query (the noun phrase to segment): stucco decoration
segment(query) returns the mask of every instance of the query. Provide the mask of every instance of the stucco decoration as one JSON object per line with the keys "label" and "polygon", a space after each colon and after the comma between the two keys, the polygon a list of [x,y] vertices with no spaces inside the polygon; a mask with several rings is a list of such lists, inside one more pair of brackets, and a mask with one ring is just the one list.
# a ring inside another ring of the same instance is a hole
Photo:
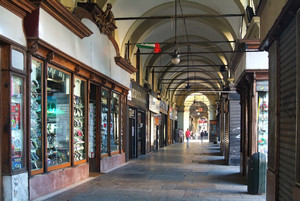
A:
{"label": "stucco decoration", "polygon": [[94,7],[94,9],[92,12],[92,14],[95,20],[97,25],[102,33],[107,34],[105,35],[111,36],[113,31],[117,28],[114,23],[114,16],[111,10],[112,9],[112,5],[109,3],[108,3],[105,11],[104,12],[98,7]]}
{"label": "stucco decoration", "polygon": [[[78,6],[85,9],[86,10],[92,15],[92,18],[95,23],[98,27],[101,33],[102,33],[108,36],[112,36],[112,32],[117,28],[115,24],[114,23],[114,16],[111,10],[112,9],[112,5],[109,3],[108,3],[105,11],[102,10],[97,4],[93,3],[78,3]],[[81,11],[76,8],[74,11],[74,13],[79,19],[83,18],[87,18],[87,16],[82,14]]]}

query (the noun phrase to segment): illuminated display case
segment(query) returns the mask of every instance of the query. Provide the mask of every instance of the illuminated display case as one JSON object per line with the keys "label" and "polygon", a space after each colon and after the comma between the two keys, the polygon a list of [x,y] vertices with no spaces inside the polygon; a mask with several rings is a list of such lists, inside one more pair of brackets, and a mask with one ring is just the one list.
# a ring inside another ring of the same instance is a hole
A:
{"label": "illuminated display case", "polygon": [[120,139],[119,134],[119,114],[120,110],[119,109],[120,101],[120,97],[117,93],[113,92],[112,91],[111,102],[111,120],[110,118],[111,124],[110,128],[111,126],[110,134],[111,132],[110,142],[111,152],[118,152],[119,150],[119,143]]}
{"label": "illuminated display case", "polygon": [[109,97],[109,91],[105,89],[102,90],[101,100],[102,104],[101,105],[101,121],[102,119],[101,126],[101,155],[107,155],[109,150],[108,149],[108,126],[110,126],[110,124],[108,122],[108,117],[109,101],[108,103]]}
{"label": "illuminated display case", "polygon": [[257,109],[257,126],[258,144],[258,152],[268,154],[268,104],[269,100],[268,95],[268,81],[261,81],[257,82],[258,104]]}
{"label": "illuminated display case", "polygon": [[70,144],[71,141],[70,136],[71,127],[70,125],[71,121],[70,116],[70,88],[71,76],[67,73],[56,68],[51,66],[49,66],[47,70],[47,120],[46,124],[47,132],[47,164],[49,168],[53,166],[70,163],[70,151],[71,153]]}
{"label": "illuminated display case", "polygon": [[81,161],[86,159],[86,117],[86,83],[83,79],[75,78],[74,97],[74,159],[77,163],[77,161]]}
{"label": "illuminated display case", "polygon": [[39,60],[32,60],[31,70],[31,80],[30,101],[31,105],[30,110],[30,148],[31,170],[35,173],[43,172],[42,171],[44,167],[43,162],[43,147],[42,124],[42,69],[43,63]]}

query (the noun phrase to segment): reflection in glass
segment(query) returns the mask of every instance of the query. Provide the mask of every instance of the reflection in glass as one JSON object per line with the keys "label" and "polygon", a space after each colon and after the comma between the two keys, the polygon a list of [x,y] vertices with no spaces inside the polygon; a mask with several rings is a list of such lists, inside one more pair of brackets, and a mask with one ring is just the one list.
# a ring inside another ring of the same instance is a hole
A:
{"label": "reflection in glass", "polygon": [[101,131],[101,154],[103,155],[108,154],[108,145],[107,147],[108,141],[108,102],[109,94],[108,90],[103,89],[101,99],[102,103],[101,120],[102,118]]}
{"label": "reflection in glass", "polygon": [[63,72],[57,69],[52,67],[48,67],[47,86],[47,162],[48,166],[52,166],[66,163],[70,162],[70,75]]}
{"label": "reflection in glass", "polygon": [[85,139],[85,95],[86,91],[85,90],[86,82],[77,78],[75,78],[74,99],[74,157],[75,161],[79,161],[84,159],[86,158]]}
{"label": "reflection in glass", "polygon": [[24,92],[23,83],[23,79],[15,76],[12,76],[11,81],[11,149],[12,157],[11,155],[12,165],[12,170],[21,169],[24,167],[24,152],[23,137],[24,133],[23,128],[23,120],[24,122],[23,115],[23,102]]}
{"label": "reflection in glass", "polygon": [[114,152],[119,150],[119,95],[113,92],[112,94],[111,103],[111,139],[110,137],[111,152]]}
{"label": "reflection in glass", "polygon": [[43,163],[42,158],[43,160],[42,149],[42,137],[41,133],[42,125],[41,100],[42,101],[41,87],[42,87],[41,83],[42,79],[42,63],[38,61],[32,59],[31,85],[31,114],[30,112],[31,122],[30,134],[31,140],[31,170],[37,170],[42,168],[43,167]]}

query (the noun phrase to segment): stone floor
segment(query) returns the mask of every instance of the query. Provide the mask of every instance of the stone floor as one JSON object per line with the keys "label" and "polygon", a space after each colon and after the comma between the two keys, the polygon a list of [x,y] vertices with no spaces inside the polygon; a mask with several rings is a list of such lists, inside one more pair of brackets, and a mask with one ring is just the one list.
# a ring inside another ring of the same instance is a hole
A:
{"label": "stone floor", "polygon": [[57,201],[99,201],[153,201],[191,201],[195,200],[226,201],[235,201],[248,200],[246,201],[266,200],[266,195],[253,195],[247,194],[247,186],[243,177],[239,174],[239,166],[228,166],[224,165],[224,158],[220,155],[219,146],[206,142],[190,142],[190,146],[186,148],[186,144],[176,144],[163,148],[158,151],[147,154],[129,162],[125,165],[110,172],[102,175],[51,197],[44,197],[38,200]]}

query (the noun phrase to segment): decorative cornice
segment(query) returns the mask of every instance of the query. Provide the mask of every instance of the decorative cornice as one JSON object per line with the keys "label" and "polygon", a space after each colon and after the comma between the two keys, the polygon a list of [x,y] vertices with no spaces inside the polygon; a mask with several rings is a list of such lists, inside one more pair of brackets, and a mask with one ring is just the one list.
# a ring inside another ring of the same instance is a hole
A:
{"label": "decorative cornice", "polygon": [[49,59],[52,64],[58,64],[59,66],[58,60],[65,62],[67,61],[74,65],[74,74],[76,70],[76,66],[80,66],[80,71],[77,73],[85,73],[84,77],[92,81],[102,82],[102,85],[109,84],[106,86],[111,86],[112,83],[114,83],[116,87],[115,88],[119,90],[120,88],[122,89],[129,90],[129,88],[119,83],[111,78],[107,76],[87,65],[68,55],[64,52],[54,47],[45,41],[41,39],[37,38],[29,38],[28,41],[28,47],[35,46],[34,42],[38,46],[37,51],[33,55],[39,58],[42,58],[47,60]]}
{"label": "decorative cornice", "polygon": [[65,26],[71,31],[75,34],[82,39],[82,38],[90,36],[93,32],[87,28],[83,23],[59,2],[56,0],[32,0],[32,1],[35,5],[40,7]]}
{"label": "decorative cornice", "polygon": [[27,13],[31,13],[36,7],[30,2],[26,0],[0,0],[0,5],[9,10],[13,13],[22,18],[24,18],[25,17]]}
{"label": "decorative cornice", "polygon": [[126,60],[120,56],[116,56],[115,59],[116,64],[131,74],[136,72],[139,70],[137,69],[133,66]]}

